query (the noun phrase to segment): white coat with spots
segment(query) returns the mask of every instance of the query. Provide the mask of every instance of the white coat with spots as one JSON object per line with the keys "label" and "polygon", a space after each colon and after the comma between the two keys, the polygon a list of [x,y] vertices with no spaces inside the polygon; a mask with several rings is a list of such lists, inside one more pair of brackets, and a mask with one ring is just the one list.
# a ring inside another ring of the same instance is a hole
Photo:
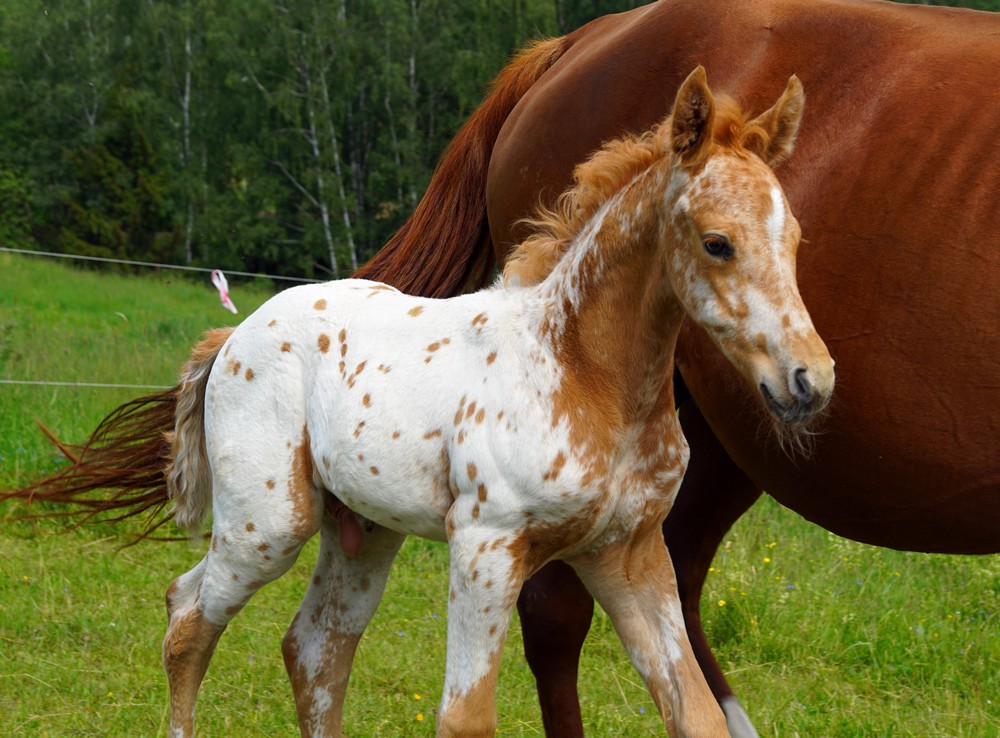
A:
{"label": "white coat with spots", "polygon": [[832,364],[793,283],[798,228],[769,166],[789,152],[802,108],[800,87],[794,78],[777,105],[754,122],[738,121],[756,137],[721,135],[714,100],[699,69],[681,87],[673,116],[645,136],[613,142],[581,168],[561,211],[543,215],[495,288],[445,301],[410,297],[382,284],[353,280],[294,288],[275,296],[231,333],[210,337],[186,367],[170,482],[181,523],[193,527],[211,494],[213,537],[206,559],[170,586],[164,660],[170,681],[172,734],[190,735],[197,688],[222,629],[259,587],[286,571],[311,535],[322,533],[320,560],[302,606],[282,644],[303,735],[340,735],[344,694],[355,648],[380,599],[392,560],[406,534],[449,542],[451,560],[446,673],[437,734],[492,737],[496,728],[494,692],[502,645],[521,583],[548,560],[568,561],[608,612],[672,735],[725,736],[725,721],[692,656],[660,527],[680,486],[688,449],[677,423],[671,385],[674,340],[685,312],[706,327],[779,420],[810,416],[825,405],[833,388]]}

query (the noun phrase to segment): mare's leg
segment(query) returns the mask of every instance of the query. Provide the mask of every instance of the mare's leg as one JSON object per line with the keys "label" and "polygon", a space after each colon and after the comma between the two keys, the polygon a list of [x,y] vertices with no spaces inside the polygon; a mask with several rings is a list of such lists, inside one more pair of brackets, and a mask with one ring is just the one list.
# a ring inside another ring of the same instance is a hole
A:
{"label": "mare's leg", "polygon": [[723,713],[708,686],[692,651],[685,627],[672,566],[658,524],[641,524],[630,541],[622,541],[597,552],[576,557],[570,562],[610,617],[631,659],[645,682],[671,736],[716,738],[729,735]]}
{"label": "mare's leg", "polygon": [[394,558],[405,536],[381,527],[362,535],[363,540],[356,556],[348,558],[340,544],[340,525],[328,514],[323,520],[319,558],[311,582],[301,605],[282,642],[282,652],[293,687],[301,736],[341,737],[344,698],[356,648],[364,630],[377,609]]}
{"label": "mare's leg", "polygon": [[762,493],[733,462],[693,403],[686,403],[680,410],[681,423],[691,449],[690,460],[681,489],[663,526],[664,537],[675,569],[687,632],[697,660],[713,693],[725,712],[730,733],[735,738],[757,738],[757,733],[726,680],[723,672],[713,654],[701,622],[700,599],[704,582],[718,547],[733,523],[753,505]]}
{"label": "mare's leg", "polygon": [[471,527],[451,532],[449,539],[450,562],[446,673],[436,732],[439,737],[486,738],[494,736],[496,729],[495,691],[502,648],[518,594],[527,568],[527,546],[520,545],[509,531],[501,532],[480,527]]}
{"label": "mare's leg", "polygon": [[[268,465],[269,456],[274,458],[273,448],[255,448],[247,443],[251,455],[216,459],[213,483],[213,535],[207,555],[195,568],[175,580],[167,592],[168,628],[163,644],[163,662],[170,688],[170,738],[186,738],[192,735],[197,692],[217,643],[228,623],[263,585],[281,576],[291,567],[305,542],[318,530],[322,514],[322,496],[309,477],[301,472],[301,460],[279,459]],[[261,469],[274,469],[274,476],[261,475]]]}
{"label": "mare's leg", "polygon": [[526,660],[536,680],[545,734],[562,738],[583,738],[583,727],[577,689],[579,656],[591,623],[594,600],[570,566],[559,560],[547,564],[525,582],[517,604],[521,622]]}

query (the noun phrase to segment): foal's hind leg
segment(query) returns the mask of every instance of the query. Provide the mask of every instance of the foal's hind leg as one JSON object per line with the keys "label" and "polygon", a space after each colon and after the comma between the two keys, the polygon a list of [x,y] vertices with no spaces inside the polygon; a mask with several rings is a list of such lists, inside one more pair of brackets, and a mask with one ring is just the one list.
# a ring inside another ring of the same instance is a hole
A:
{"label": "foal's hind leg", "polygon": [[356,647],[381,598],[392,562],[405,536],[379,526],[365,535],[357,555],[352,558],[345,554],[340,544],[340,526],[327,514],[322,525],[319,558],[310,584],[300,608],[282,642],[282,651],[293,688],[301,736],[341,737],[344,697]]}
{"label": "foal's hind leg", "polygon": [[714,738],[729,736],[724,716],[709,688],[694,656],[685,628],[672,566],[658,526],[647,522],[641,526],[632,540],[615,544],[597,552],[577,557],[570,562],[610,617],[631,659],[645,682],[671,736]]}
{"label": "foal's hind leg", "polygon": [[[260,449],[256,465],[237,463],[223,458],[216,461],[225,473],[214,475],[213,534],[208,553],[196,567],[176,580],[167,591],[169,625],[163,644],[163,662],[169,681],[171,704],[171,738],[185,738],[193,734],[194,712],[197,692],[218,640],[228,623],[263,585],[279,577],[291,567],[303,545],[318,529],[322,513],[322,496],[312,481],[299,472],[300,463],[289,460],[267,464],[267,450]],[[257,478],[260,468],[284,467],[287,471]]]}

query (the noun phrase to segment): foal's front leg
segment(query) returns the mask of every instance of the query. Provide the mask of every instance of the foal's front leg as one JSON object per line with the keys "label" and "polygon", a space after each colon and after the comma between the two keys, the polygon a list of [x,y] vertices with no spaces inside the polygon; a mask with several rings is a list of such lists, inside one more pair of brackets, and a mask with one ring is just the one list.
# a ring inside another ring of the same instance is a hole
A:
{"label": "foal's front leg", "polygon": [[525,577],[525,562],[514,555],[522,549],[512,533],[483,527],[471,527],[451,532],[449,539],[450,569],[446,671],[442,700],[437,723],[437,737],[484,738],[495,734],[497,723],[495,704],[495,692],[502,649],[518,593]]}
{"label": "foal's front leg", "polygon": [[302,603],[282,642],[282,652],[293,688],[301,735],[330,738],[341,737],[344,698],[355,652],[362,635],[379,604],[392,563],[405,536],[381,527],[364,534],[360,549],[355,557],[347,557],[340,544],[340,529],[336,520],[326,513],[323,521],[319,556],[312,579]]}
{"label": "foal's front leg", "polygon": [[685,738],[717,738],[729,736],[724,716],[707,683],[693,653],[686,631],[673,568],[658,524],[644,522],[631,540],[618,542],[599,551],[574,558],[571,562],[588,588],[609,615],[631,659],[647,686],[659,710],[670,735]]}

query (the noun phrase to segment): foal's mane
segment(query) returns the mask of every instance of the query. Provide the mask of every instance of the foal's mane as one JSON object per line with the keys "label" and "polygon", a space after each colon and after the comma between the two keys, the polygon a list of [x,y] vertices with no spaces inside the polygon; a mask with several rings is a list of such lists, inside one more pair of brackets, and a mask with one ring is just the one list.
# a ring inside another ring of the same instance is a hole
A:
{"label": "foal's mane", "polygon": [[[628,134],[607,142],[588,159],[574,168],[573,185],[559,196],[553,207],[539,206],[533,215],[520,221],[533,232],[515,248],[503,270],[503,283],[525,286],[539,283],[545,279],[565,253],[573,239],[609,199],[633,179],[663,157],[671,156],[671,115],[642,134]],[[749,156],[766,149],[771,136],[729,95],[716,95],[713,127],[713,153],[723,148],[739,156]]]}

